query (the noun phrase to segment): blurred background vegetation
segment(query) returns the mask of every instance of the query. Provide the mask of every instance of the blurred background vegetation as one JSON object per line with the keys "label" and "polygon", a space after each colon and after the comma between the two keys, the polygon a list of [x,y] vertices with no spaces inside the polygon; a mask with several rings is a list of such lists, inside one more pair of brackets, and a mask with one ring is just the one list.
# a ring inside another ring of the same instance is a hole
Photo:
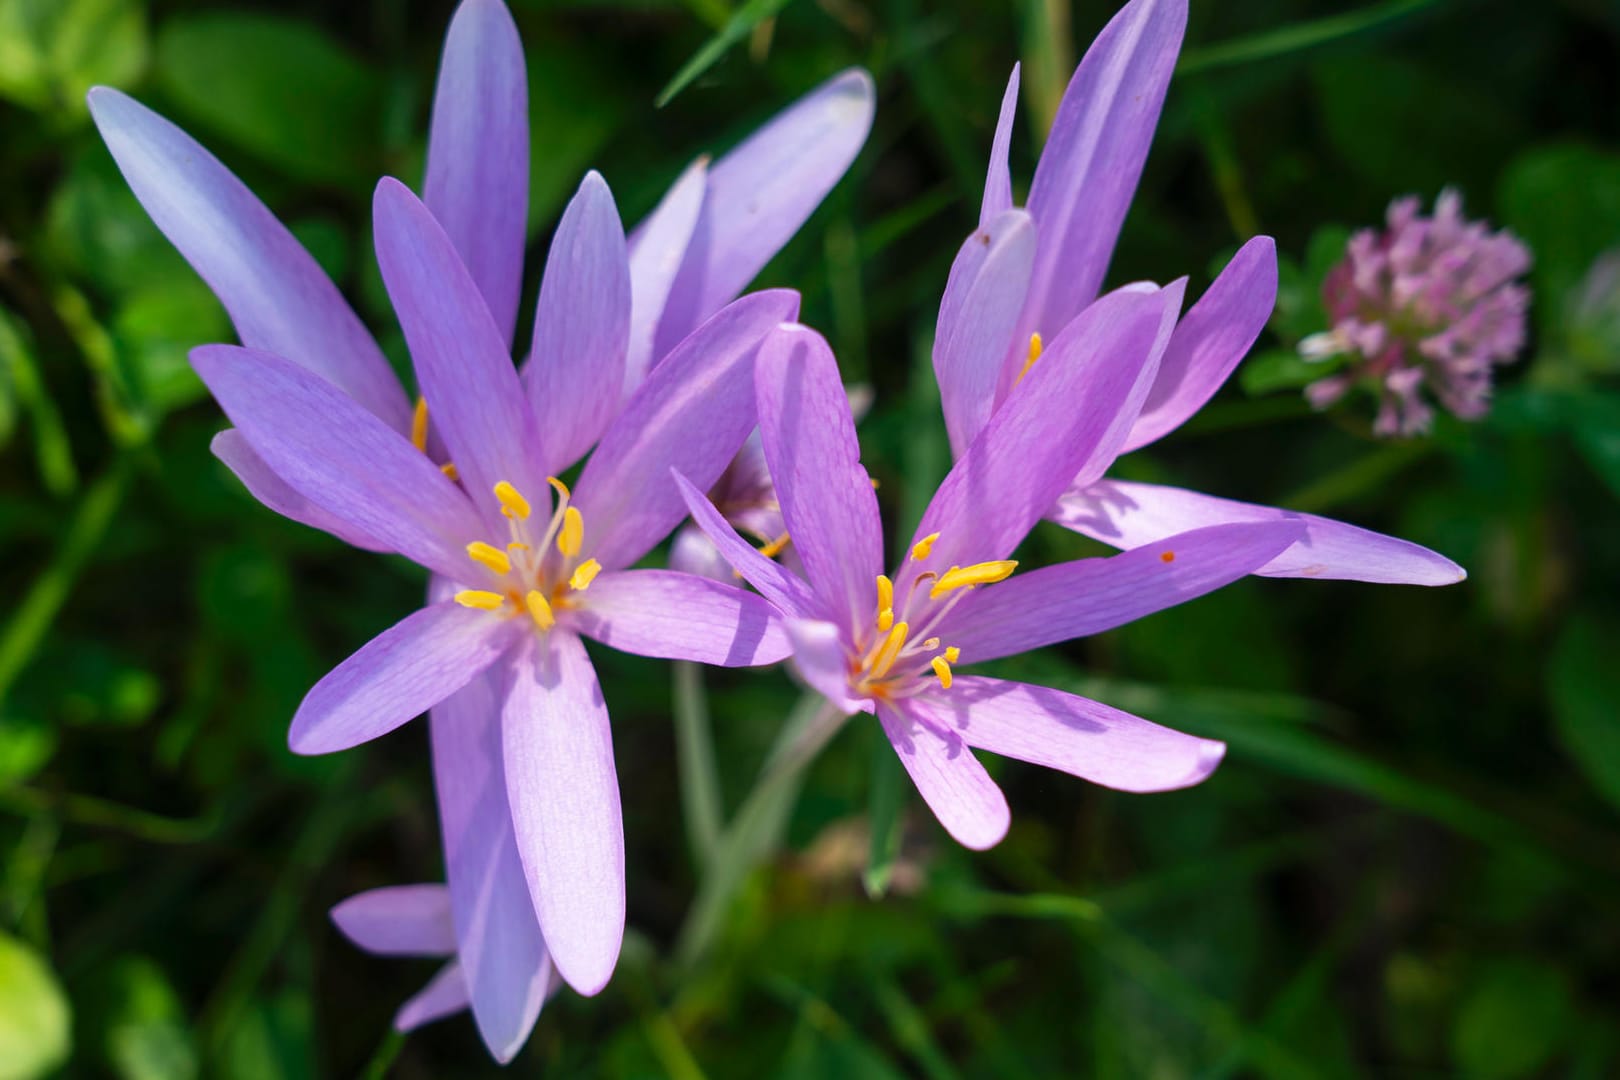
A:
{"label": "blurred background vegetation", "polygon": [[[1203,787],[1154,798],[1116,794],[1037,768],[990,761],[1015,810],[1009,839],[984,855],[952,845],[914,799],[872,725],[850,725],[807,773],[792,805],[750,806],[748,843],[714,844],[705,794],[734,816],[797,697],[783,673],[679,673],[680,727],[670,667],[599,650],[626,800],[631,935],[616,979],[598,999],[556,998],[511,1073],[556,1076],[1616,1076],[1620,1062],[1620,274],[1590,270],[1620,239],[1620,12],[1604,0],[1193,1],[1186,49],[1110,281],[1192,275],[1194,291],[1248,234],[1273,233],[1287,262],[1274,332],[1197,422],[1126,463],[1123,474],[1339,516],[1434,546],[1467,566],[1469,582],[1443,591],[1256,579],[1110,634],[1002,666],[1231,743],[1226,765]],[[291,225],[398,357],[402,351],[369,248],[368,194],[380,173],[419,178],[428,102],[451,0],[227,3],[222,0],[0,0],[0,1050],[0,1078],[111,1075],[127,1079],[497,1075],[465,1015],[399,1040],[387,1023],[433,964],[366,957],[338,937],[324,917],[332,902],[368,886],[442,878],[423,725],[333,759],[295,759],[283,744],[298,699],[326,668],[413,606],[423,583],[404,565],[355,552],[260,509],[206,452],[222,421],[185,362],[189,345],[231,338],[223,311],[137,207],[87,121],[82,92],[94,82],[124,87],[201,137]],[[533,127],[532,253],[542,252],[562,199],[590,164],[602,169],[633,222],[693,155],[723,148],[827,74],[860,63],[878,78],[877,127],[850,176],[762,279],[803,288],[806,320],[829,334],[850,380],[877,391],[862,438],[896,532],[908,527],[948,461],[926,356],[950,257],[975,220],[986,151],[1007,69],[1023,58],[1026,90],[1013,157],[1019,191],[1077,53],[1115,9],[1114,0],[511,0],[529,55]],[[1449,185],[1535,249],[1533,343],[1482,424],[1443,423],[1425,440],[1374,442],[1361,401],[1325,418],[1304,409],[1282,353],[1323,322],[1315,290],[1347,227],[1376,223],[1392,196]],[[677,730],[700,734],[707,719],[719,781],[687,752],[676,769]],[[1097,550],[1055,527],[1030,541],[1043,561]]]}

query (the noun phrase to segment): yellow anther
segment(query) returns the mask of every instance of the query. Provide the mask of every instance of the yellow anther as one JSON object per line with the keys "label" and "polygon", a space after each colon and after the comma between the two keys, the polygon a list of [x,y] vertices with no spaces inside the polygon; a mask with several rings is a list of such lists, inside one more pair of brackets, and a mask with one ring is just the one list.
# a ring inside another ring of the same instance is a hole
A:
{"label": "yellow anther", "polygon": [[452,481],[459,481],[459,473],[454,463],[446,463],[440,466],[441,471],[446,477]]}
{"label": "yellow anther", "polygon": [[878,597],[877,607],[880,611],[892,608],[894,595],[893,583],[887,575],[879,575],[875,578]]}
{"label": "yellow anther", "polygon": [[920,562],[928,558],[934,544],[940,534],[935,532],[919,540],[913,547],[911,553],[912,560]]}
{"label": "yellow anther", "polygon": [[940,680],[941,689],[948,690],[952,683],[952,672],[948,662],[944,657],[935,656],[930,663],[933,670]]}
{"label": "yellow anther", "polygon": [[510,519],[525,520],[531,516],[531,505],[512,484],[503,480],[494,485],[494,494],[502,506],[502,513]]}
{"label": "yellow anther", "polygon": [[425,452],[427,447],[428,427],[428,410],[425,397],[419,397],[416,402],[411,422],[410,437],[412,444],[418,451]]}
{"label": "yellow anther", "polygon": [[877,627],[880,632],[888,632],[894,624],[894,612],[892,608],[884,608],[879,613],[876,622]]}
{"label": "yellow anther", "polygon": [[572,558],[579,552],[583,537],[583,517],[576,508],[569,506],[564,511],[562,524],[556,542],[558,551],[567,558]]}
{"label": "yellow anther", "polygon": [[871,677],[880,679],[887,675],[905,644],[909,628],[908,623],[902,621],[894,624],[873,661],[871,669]]}
{"label": "yellow anther", "polygon": [[467,544],[466,551],[470,558],[500,575],[508,574],[511,569],[511,562],[507,553],[486,543],[480,541]]}
{"label": "yellow anther", "polygon": [[1043,350],[1043,343],[1040,333],[1032,333],[1025,362],[1016,381],[1021,380],[1041,357]]}
{"label": "yellow anther", "polygon": [[504,598],[499,594],[494,592],[478,590],[463,590],[456,593],[454,598],[457,603],[465,607],[481,610],[496,610],[504,604]]}
{"label": "yellow anther", "polygon": [[599,562],[593,558],[581,564],[573,571],[569,582],[570,588],[576,591],[584,591],[596,577],[601,569]]}
{"label": "yellow anther", "polygon": [[538,590],[529,590],[525,596],[525,602],[532,619],[540,630],[550,630],[555,624],[555,618],[552,608],[544,596]]}
{"label": "yellow anther", "polygon": [[547,483],[555,490],[564,502],[571,500],[571,493],[569,488],[563,481],[556,477],[548,476],[546,479]]}
{"label": "yellow anther", "polygon": [[520,541],[511,541],[506,546],[506,550],[510,555],[529,550],[529,545]]}
{"label": "yellow anther", "polygon": [[759,549],[760,554],[767,558],[773,558],[780,554],[790,543],[790,535],[785,532]]}
{"label": "yellow anther", "polygon": [[940,577],[930,590],[930,597],[935,598],[954,589],[998,582],[1010,576],[1019,564],[1012,560],[1000,560],[975,564],[965,567],[953,567]]}
{"label": "yellow anther", "polygon": [[960,649],[955,646],[949,646],[944,653],[944,657],[947,662],[953,664],[958,662],[960,657]]}

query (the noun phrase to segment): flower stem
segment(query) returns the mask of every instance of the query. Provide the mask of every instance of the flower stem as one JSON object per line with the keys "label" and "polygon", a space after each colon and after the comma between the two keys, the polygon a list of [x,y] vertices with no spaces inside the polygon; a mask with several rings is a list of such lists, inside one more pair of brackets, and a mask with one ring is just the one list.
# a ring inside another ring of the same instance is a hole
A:
{"label": "flower stem", "polygon": [[691,662],[679,661],[674,664],[673,711],[677,743],[677,763],[683,816],[688,844],[693,858],[700,870],[706,872],[714,861],[720,844],[722,824],[722,802],[709,713],[700,666]]}

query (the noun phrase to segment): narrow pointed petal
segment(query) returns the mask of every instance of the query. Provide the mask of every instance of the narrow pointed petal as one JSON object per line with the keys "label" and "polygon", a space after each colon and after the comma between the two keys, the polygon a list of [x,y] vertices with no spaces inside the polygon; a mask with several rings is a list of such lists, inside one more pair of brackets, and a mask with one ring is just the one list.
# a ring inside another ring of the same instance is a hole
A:
{"label": "narrow pointed petal", "polygon": [[425,987],[401,1006],[394,1019],[394,1026],[397,1031],[404,1033],[459,1012],[469,1007],[469,988],[459,962],[453,960],[442,968]]}
{"label": "narrow pointed petal", "polygon": [[692,239],[707,188],[708,158],[699,158],[680,175],[650,215],[630,234],[628,249],[632,302],[625,372],[625,397],[634,392],[659,357],[655,355],[655,337],[672,287]]}
{"label": "narrow pointed petal", "polygon": [[1122,452],[1133,450],[1161,438],[1192,417],[1216,392],[1247,353],[1271,317],[1277,290],[1277,269],[1274,240],[1261,235],[1244,245],[1177,325],[1160,365],[1158,375],[1141,413],[1126,440]]}
{"label": "narrow pointed petal", "polygon": [[912,700],[912,707],[925,711],[929,719],[958,734],[969,746],[1065,772],[1115,790],[1144,793],[1179,789],[1199,783],[1212,773],[1224,756],[1225,744],[1178,732],[1092,700],[1048,688],[967,675],[954,681],[951,690]]}
{"label": "narrow pointed petal", "polygon": [[303,247],[251,191],[203,147],[175,125],[116,90],[100,86],[89,93],[90,109],[102,136],[133,191],[156,224],[209,285],[229,313],[244,345],[281,355],[338,386],[395,430],[407,431],[411,405],[378,346],[340,292]]}
{"label": "narrow pointed petal", "polygon": [[831,78],[770,121],[710,167],[704,202],[684,263],[672,287],[657,334],[655,355],[667,354],[690,331],[738,295],[805,222],[854,161],[870,130],[875,104],[875,90],[870,74],[853,68]]}
{"label": "narrow pointed petal", "polygon": [[1221,523],[1290,521],[1302,526],[1305,536],[1254,572],[1267,577],[1299,577],[1432,586],[1455,584],[1466,578],[1466,572],[1450,559],[1414,543],[1323,517],[1219,498],[1173,487],[1115,481],[1104,481],[1064,496],[1050,516],[1053,521],[1118,548],[1136,548],[1188,530]]}
{"label": "narrow pointed petal", "polygon": [[860,449],[846,393],[831,349],[817,332],[796,324],[779,327],[767,337],[756,363],[756,388],[762,444],[769,472],[774,481],[789,535],[815,593],[831,608],[835,618],[849,633],[875,616],[875,577],[883,571],[883,542],[879,509],[870,477],[860,462]]}
{"label": "narrow pointed petal", "polygon": [[[1102,298],[1066,327],[994,416],[941,485],[925,513],[913,541],[933,533],[941,534],[923,568],[932,569],[1006,558],[1067,487],[1070,480],[1119,429],[1127,430],[1135,415],[1129,405],[1145,396],[1157,363],[1153,351],[1166,316],[1168,292],[1142,293],[1121,291]],[[908,563],[908,572],[921,564]]]}
{"label": "narrow pointed petal", "polygon": [[768,602],[736,585],[669,570],[647,569],[602,573],[577,601],[579,632],[621,651],[663,659],[679,659],[729,667],[768,664],[782,660],[793,651],[779,615]]}
{"label": "narrow pointed petal", "polygon": [[1083,559],[1041,568],[966,596],[939,631],[943,639],[961,649],[961,663],[977,663],[1109,630],[1223,587],[1264,566],[1305,534],[1298,521],[1278,521],[1212,526],[1178,534],[1112,557]]}
{"label": "narrow pointed petal", "polygon": [[283,483],[359,536],[368,537],[420,564],[457,578],[466,571],[465,544],[481,535],[477,515],[463,493],[410,442],[331,384],[281,357],[233,346],[203,346],[191,351],[191,363],[250,447]]}
{"label": "narrow pointed petal", "polygon": [[991,848],[1004,837],[1010,822],[1010,812],[1003,794],[964,741],[944,728],[938,728],[913,714],[913,702],[909,700],[900,708],[880,704],[876,712],[888,737],[919,792],[944,828],[961,844],[977,851]]}
{"label": "narrow pointed petal", "polygon": [[1027,314],[1030,330],[1054,334],[1097,295],[1124,219],[1142,171],[1180,47],[1187,16],[1187,0],[1132,0],[1112,19],[1090,47],[1065,92],[1035,174],[1027,204],[1041,234]]}
{"label": "narrow pointed petal", "polygon": [[787,621],[787,629],[794,646],[794,666],[805,682],[848,715],[857,712],[872,712],[874,707],[871,698],[856,698],[849,693],[849,653],[843,633],[836,624],[824,620],[792,618]]}
{"label": "narrow pointed petal", "polygon": [[474,610],[448,600],[418,610],[364,646],[317,683],[302,702],[291,724],[289,747],[298,754],[323,754],[351,748],[390,732],[455,693],[507,651],[511,641],[511,622],[497,613]]}
{"label": "narrow pointed petal", "polygon": [[441,884],[419,884],[377,888],[349,897],[332,908],[328,914],[340,931],[360,948],[380,955],[441,957],[453,954],[456,946],[448,888]]}
{"label": "narrow pointed petal", "polygon": [[1012,209],[998,215],[967,238],[954,260],[940,307],[933,349],[933,363],[954,458],[963,455],[987,422],[994,409],[1003,367],[1027,292],[1036,244],[1035,229],[1027,211]]}
{"label": "narrow pointed petal", "polygon": [[[507,1062],[522,1048],[539,1014],[554,975],[517,848],[500,746],[503,673],[489,670],[431,710],[430,723],[435,789],[439,807],[447,878],[458,945],[457,952],[476,1025],[487,1047],[498,1061]],[[441,580],[435,582],[435,593],[448,593],[451,588]]]}
{"label": "narrow pointed petal", "polygon": [[483,510],[487,521],[505,531],[492,491],[497,482],[508,481],[532,500],[545,492],[545,477],[553,471],[543,454],[534,419],[502,335],[450,239],[423,204],[399,181],[385,177],[376,188],[373,204],[378,264],[408,344],[433,428],[440,434],[460,475],[463,486]]}
{"label": "narrow pointed petal", "polygon": [[356,547],[371,551],[389,552],[389,547],[312,503],[281,480],[247,442],[240,431],[230,428],[218,433],[211,442],[210,450],[237,478],[255,499],[268,508],[286,518],[328,533]]}
{"label": "narrow pointed petal", "polygon": [[713,485],[755,425],[753,362],[762,340],[774,326],[797,315],[798,295],[790,290],[770,290],[742,297],[711,318],[654,369],[604,434],[575,487],[574,505],[581,511],[585,529],[584,549],[610,571],[633,563],[663,539],[687,514],[685,503],[669,474],[674,467],[702,491]]}
{"label": "narrow pointed petal", "polygon": [[623,401],[624,369],[631,314],[631,281],[623,227],[609,187],[598,173],[590,171],[565,210],[550,246],[538,302],[531,353],[523,375],[548,458],[557,471],[578,460],[602,434]]}
{"label": "narrow pointed petal", "polygon": [[599,992],[611,977],[622,943],[625,918],[625,879],[622,813],[608,715],[597,680],[580,638],[559,628],[536,640],[516,656],[502,712],[503,745],[508,790],[516,836],[540,924],[557,970],[575,991],[588,996]]}
{"label": "narrow pointed petal", "polygon": [[514,21],[502,0],[466,0],[458,7],[447,32],[433,104],[423,200],[447,232],[510,349],[518,310],[526,229],[529,162],[527,87],[523,50]]}
{"label": "narrow pointed petal", "polygon": [[979,221],[981,229],[1014,204],[1008,160],[1012,133],[1019,96],[1021,65],[1015,63],[1003,97],[991,149]]}
{"label": "narrow pointed petal", "polygon": [[678,472],[674,472],[673,477],[694,521],[733,570],[757,589],[761,595],[785,614],[795,617],[818,617],[824,608],[807,584],[790,570],[762,554],[738,534],[708,499]]}

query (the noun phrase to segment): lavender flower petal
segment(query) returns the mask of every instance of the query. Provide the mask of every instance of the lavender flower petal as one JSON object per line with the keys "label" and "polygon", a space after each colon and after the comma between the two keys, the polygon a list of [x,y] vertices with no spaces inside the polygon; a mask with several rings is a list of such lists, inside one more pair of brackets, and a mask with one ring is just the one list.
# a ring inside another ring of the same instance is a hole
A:
{"label": "lavender flower petal", "polygon": [[250,446],[240,431],[230,428],[216,434],[210,445],[211,451],[237,478],[255,499],[281,516],[328,533],[356,547],[377,552],[390,552],[389,547],[312,503],[285,483]]}
{"label": "lavender flower petal", "polygon": [[1254,572],[1263,576],[1315,578],[1435,586],[1458,583],[1467,573],[1450,559],[1414,543],[1322,517],[1219,498],[1178,488],[1121,481],[1105,481],[1066,494],[1050,516],[1052,521],[1115,547],[1134,549],[1190,529],[1231,522],[1294,521],[1305,528],[1305,537]]}
{"label": "lavender flower petal", "polygon": [[1013,205],[1011,180],[1008,162],[1012,130],[1018,102],[1021,64],[1014,64],[1001,104],[990,155],[978,226],[983,229],[994,219]]}
{"label": "lavender flower petal", "polygon": [[744,296],[716,314],[656,367],[603,436],[576,484],[574,503],[583,516],[587,547],[606,570],[630,565],[668,535],[687,513],[681,494],[670,481],[669,470],[675,467],[703,489],[714,483],[754,426],[753,361],[762,340],[772,327],[797,315],[798,295],[790,290],[772,290]]}
{"label": "lavender flower petal", "polygon": [[503,751],[512,818],[535,909],[556,968],[573,989],[588,996],[599,992],[609,980],[619,955],[625,920],[625,874],[622,815],[608,716],[594,670],[578,637],[559,628],[534,639],[515,656],[502,713]]}
{"label": "lavender flower petal", "polygon": [[[393,1024],[396,1030],[404,1033],[461,1011],[469,1006],[468,986],[463,971],[458,961],[452,961],[439,970],[424,988],[403,1004],[396,1014]],[[504,1063],[510,1057],[500,1060]]]}
{"label": "lavender flower petal", "polygon": [[704,577],[667,570],[645,569],[602,573],[577,600],[576,625],[583,634],[621,651],[664,659],[679,659],[729,667],[768,664],[782,660],[793,650],[779,615],[769,603],[733,584],[724,584]]}
{"label": "lavender flower petal", "polygon": [[694,521],[729,565],[760,592],[763,597],[787,615],[798,618],[824,618],[823,605],[806,583],[786,567],[766,557],[740,537],[704,494],[698,490],[678,472],[674,472],[673,478]]}
{"label": "lavender flower petal", "polygon": [[794,667],[807,684],[820,693],[847,715],[857,712],[873,713],[874,707],[871,697],[853,697],[850,692],[848,650],[845,633],[835,624],[826,620],[792,618],[787,621],[787,628],[794,647]]}
{"label": "lavender flower petal", "polygon": [[319,681],[302,702],[291,723],[289,746],[297,754],[323,754],[351,748],[390,732],[455,693],[507,651],[511,643],[510,621],[488,612],[474,610],[448,600],[418,610],[373,639]]}
{"label": "lavender flower petal", "polygon": [[157,225],[221,299],[244,345],[277,353],[337,385],[390,426],[401,432],[408,430],[411,406],[373,338],[324,272],[286,228],[219,160],[175,125],[116,90],[98,86],[87,97],[97,126],[134,193]]}
{"label": "lavender flower petal", "polygon": [[360,948],[379,955],[440,957],[452,954],[456,946],[448,889],[443,884],[417,884],[376,888],[347,898],[330,909],[329,916],[340,931]]}
{"label": "lavender flower petal", "polygon": [[958,734],[969,746],[1058,770],[1118,790],[1143,793],[1173,790],[1197,784],[1212,774],[1224,755],[1225,744],[1181,733],[1089,699],[1048,688],[968,675],[956,680],[949,692],[924,695],[907,703],[912,710]]}
{"label": "lavender flower petal", "polygon": [[676,180],[650,215],[633,231],[627,244],[632,298],[629,336],[625,368],[625,397],[629,396],[639,385],[654,362],[655,335],[677,273],[681,267],[701,211],[707,184],[708,160],[705,156],[692,163]]}
{"label": "lavender flower petal", "polygon": [[528,191],[529,155],[527,85],[523,50],[513,19],[502,0],[463,0],[453,17],[446,36],[433,107],[422,199],[451,238],[510,349],[522,282]]}
{"label": "lavender flower petal", "polygon": [[915,698],[894,706],[881,703],[877,708],[878,718],[917,789],[940,822],[956,841],[974,850],[985,850],[997,844],[1006,834],[1011,814],[1003,794],[962,739],[932,724],[917,711]]}

